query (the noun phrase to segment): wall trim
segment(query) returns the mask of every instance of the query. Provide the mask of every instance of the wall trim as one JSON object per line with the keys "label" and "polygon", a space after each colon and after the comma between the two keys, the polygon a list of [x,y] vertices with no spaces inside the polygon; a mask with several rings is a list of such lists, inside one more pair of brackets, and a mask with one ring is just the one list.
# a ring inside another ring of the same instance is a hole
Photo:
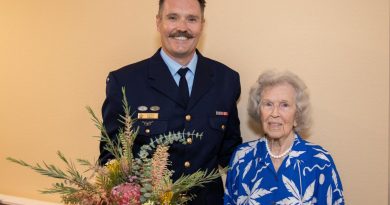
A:
{"label": "wall trim", "polygon": [[59,205],[61,204],[36,200],[25,198],[13,196],[0,194],[0,205],[38,205]]}

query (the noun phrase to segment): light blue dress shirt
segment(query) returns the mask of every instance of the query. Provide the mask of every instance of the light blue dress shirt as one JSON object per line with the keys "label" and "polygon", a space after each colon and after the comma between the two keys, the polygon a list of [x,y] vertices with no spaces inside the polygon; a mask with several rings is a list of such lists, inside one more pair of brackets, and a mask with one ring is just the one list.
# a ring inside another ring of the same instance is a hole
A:
{"label": "light blue dress shirt", "polygon": [[189,61],[188,65],[182,65],[176,62],[171,58],[161,49],[160,54],[162,58],[168,67],[169,70],[177,85],[179,85],[180,77],[181,76],[177,73],[179,69],[187,67],[189,70],[186,74],[186,78],[189,90],[189,94],[191,95],[192,88],[193,86],[194,76],[195,74],[198,57],[196,53],[194,55],[190,62]]}

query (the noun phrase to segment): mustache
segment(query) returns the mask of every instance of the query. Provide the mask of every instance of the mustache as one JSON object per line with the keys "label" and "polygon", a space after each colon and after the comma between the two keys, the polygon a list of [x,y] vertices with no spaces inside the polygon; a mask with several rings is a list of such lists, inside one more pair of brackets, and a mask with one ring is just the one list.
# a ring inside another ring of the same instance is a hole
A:
{"label": "mustache", "polygon": [[194,36],[186,31],[179,31],[175,32],[169,35],[169,37],[175,38],[176,37],[185,37],[189,39],[192,38],[194,38]]}

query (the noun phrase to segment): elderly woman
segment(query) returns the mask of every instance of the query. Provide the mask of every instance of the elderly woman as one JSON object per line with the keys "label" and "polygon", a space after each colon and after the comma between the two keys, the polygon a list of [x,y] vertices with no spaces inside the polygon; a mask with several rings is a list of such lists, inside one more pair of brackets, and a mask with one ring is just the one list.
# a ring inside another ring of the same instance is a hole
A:
{"label": "elderly woman", "polygon": [[343,191],[341,182],[333,160],[329,153],[320,146],[313,144],[302,139],[301,134],[306,134],[310,125],[309,107],[309,98],[306,87],[302,80],[290,72],[278,73],[269,71],[262,74],[250,91],[248,111],[251,117],[258,121],[265,136],[255,141],[244,143],[237,148],[230,164],[230,168],[227,175],[224,201],[226,205],[246,204],[251,205],[268,205],[272,204],[289,205],[301,205],[312,204],[327,205],[344,204]]}

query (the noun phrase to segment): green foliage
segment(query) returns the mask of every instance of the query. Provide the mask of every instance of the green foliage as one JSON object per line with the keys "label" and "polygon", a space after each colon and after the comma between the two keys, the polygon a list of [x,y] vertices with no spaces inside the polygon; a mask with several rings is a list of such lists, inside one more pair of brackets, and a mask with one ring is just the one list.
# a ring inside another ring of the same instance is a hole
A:
{"label": "green foliage", "polygon": [[66,171],[62,171],[61,169],[54,165],[48,164],[43,161],[43,165],[38,164],[34,165],[30,165],[22,160],[17,160],[13,158],[9,157],[7,159],[23,166],[28,167],[34,170],[42,175],[58,179],[62,179],[64,183],[57,183],[53,184],[51,188],[41,191],[42,193],[46,194],[50,194],[57,193],[63,195],[72,194],[81,190],[94,191],[94,186],[89,182],[87,178],[82,175],[76,168],[73,162],[66,159],[64,155],[58,150],[57,154],[60,159],[66,164]]}
{"label": "green foliage", "polygon": [[[69,160],[58,150],[57,155],[66,166],[65,171],[56,166],[45,162],[42,164],[31,165],[22,160],[18,160],[10,157],[6,158],[10,161],[29,168],[42,175],[61,180],[61,182],[55,183],[49,188],[40,192],[47,194],[60,194],[63,202],[66,204],[117,204],[111,193],[113,188],[121,185],[127,183],[137,184],[141,193],[140,200],[141,203],[154,201],[156,205],[164,203],[175,204],[182,204],[196,196],[187,196],[186,193],[193,187],[200,187],[221,176],[217,169],[210,172],[204,171],[198,171],[190,175],[184,175],[174,182],[172,182],[171,178],[173,171],[167,170],[162,173],[160,185],[165,186],[161,189],[156,188],[152,183],[152,171],[153,169],[151,155],[159,145],[169,147],[169,145],[176,143],[186,144],[189,137],[193,139],[201,139],[203,135],[195,132],[184,132],[170,133],[163,135],[151,140],[149,144],[142,146],[137,156],[133,156],[132,148],[136,137],[138,133],[138,128],[134,129],[133,126],[134,120],[132,119],[124,88],[122,88],[124,116],[119,116],[123,126],[116,137],[119,140],[112,140],[104,127],[103,123],[96,115],[90,107],[86,108],[91,116],[92,120],[101,133],[100,139],[106,144],[104,148],[114,156],[114,159],[110,161],[105,165],[101,167],[84,159],[77,159],[78,165],[86,167],[92,174],[87,177],[80,173],[73,161]],[[162,198],[169,201],[161,202]],[[167,153],[165,149],[162,153]]]}

